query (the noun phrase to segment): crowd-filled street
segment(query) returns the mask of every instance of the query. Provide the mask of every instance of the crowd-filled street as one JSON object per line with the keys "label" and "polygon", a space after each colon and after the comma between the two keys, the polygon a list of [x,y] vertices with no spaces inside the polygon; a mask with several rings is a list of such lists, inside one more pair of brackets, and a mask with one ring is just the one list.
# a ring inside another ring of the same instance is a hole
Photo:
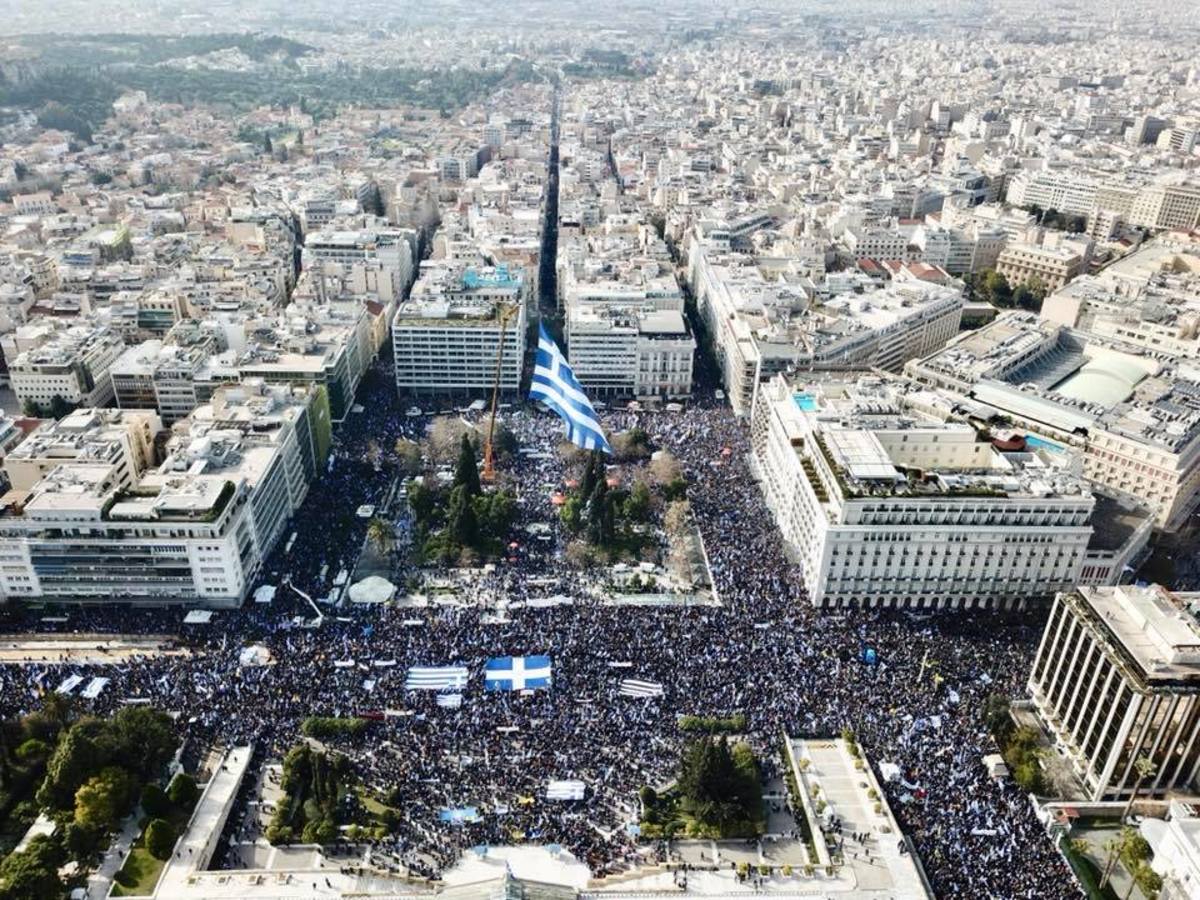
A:
{"label": "crowd-filled street", "polygon": [[[46,612],[9,607],[0,612],[0,630],[176,634],[194,653],[78,668],[80,673],[112,679],[93,707],[107,712],[128,698],[143,698],[174,712],[195,741],[255,742],[259,762],[281,757],[296,741],[304,717],[396,710],[413,714],[375,720],[360,739],[333,743],[350,754],[367,785],[400,790],[403,822],[379,850],[414,871],[435,874],[472,846],[524,840],[565,845],[597,873],[622,869],[635,850],[625,826],[634,820],[637,788],[670,781],[683,739],[676,716],[747,714],[749,739],[763,758],[777,757],[783,734],[821,736],[853,728],[872,764],[895,763],[903,773],[886,788],[894,811],[912,838],[938,896],[950,898],[1057,898],[1077,895],[1073,878],[1017,788],[990,780],[980,758],[991,749],[982,723],[983,700],[993,692],[1021,694],[1042,620],[1036,612],[1016,621],[998,614],[955,611],[916,616],[873,611],[817,612],[808,604],[747,466],[747,427],[724,406],[700,399],[681,412],[609,412],[602,419],[613,432],[637,424],[682,461],[722,607],[610,607],[589,599],[553,542],[500,561],[495,578],[512,601],[561,593],[577,600],[574,605],[514,608],[501,618],[485,607],[351,607],[332,609],[317,628],[298,627],[295,616],[313,617],[308,603],[281,587],[273,604],[217,613],[210,625],[182,626],[183,611],[70,609],[65,623],[45,622]],[[284,575],[312,597],[326,593],[331,574],[352,567],[368,526],[354,511],[385,496],[394,474],[363,462],[368,440],[389,449],[400,436],[419,438],[429,418],[408,417],[382,361],[359,389],[364,412],[351,414],[335,433],[335,462],[311,489],[290,547],[277,549],[262,578],[276,585]],[[509,474],[523,490],[522,523],[553,515],[544,487],[562,479],[560,421],[548,414],[522,409],[506,416],[522,447],[539,449],[539,458],[516,457]],[[550,655],[554,686],[531,693],[484,692],[482,670],[488,657]],[[0,712],[7,717],[37,707],[39,685],[52,689],[73,667],[41,664],[0,668]],[[438,706],[435,694],[404,691],[407,667],[465,665],[471,676],[458,708]],[[589,788],[585,801],[564,804],[543,799],[548,780],[581,779]],[[623,676],[661,682],[665,696],[643,700],[617,696]],[[253,641],[268,646],[274,665],[240,668],[239,651]],[[480,821],[447,825],[441,810],[476,807]],[[250,833],[250,816],[230,823],[228,838]],[[866,646],[876,650],[877,666],[860,661]],[[236,866],[237,851],[227,851],[217,863]]]}

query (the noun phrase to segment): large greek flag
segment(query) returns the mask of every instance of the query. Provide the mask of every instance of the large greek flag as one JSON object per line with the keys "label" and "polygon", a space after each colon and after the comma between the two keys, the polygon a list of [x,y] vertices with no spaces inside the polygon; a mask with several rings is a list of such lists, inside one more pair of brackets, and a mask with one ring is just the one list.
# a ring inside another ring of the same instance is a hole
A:
{"label": "large greek flag", "polygon": [[519,691],[550,687],[552,682],[552,670],[550,657],[545,655],[490,658],[485,665],[485,691]]}
{"label": "large greek flag", "polygon": [[564,420],[568,440],[585,450],[598,450],[611,455],[612,449],[603,434],[594,409],[561,351],[541,324],[529,398],[544,403]]}
{"label": "large greek flag", "polygon": [[440,667],[412,667],[408,670],[404,689],[412,691],[427,690],[433,691],[460,690],[466,686],[468,677],[467,669],[462,666],[444,666]]}

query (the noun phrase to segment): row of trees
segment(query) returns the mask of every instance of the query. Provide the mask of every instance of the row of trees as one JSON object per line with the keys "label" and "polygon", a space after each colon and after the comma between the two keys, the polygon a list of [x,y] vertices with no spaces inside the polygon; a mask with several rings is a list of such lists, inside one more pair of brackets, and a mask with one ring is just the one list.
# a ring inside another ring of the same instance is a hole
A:
{"label": "row of trees", "polygon": [[[75,719],[73,708],[63,697],[48,695],[40,712],[0,724],[0,810],[25,826],[42,810],[60,826],[53,836],[34,841],[23,852],[10,854],[0,865],[0,900],[42,900],[62,893],[57,871],[69,859],[87,868],[113,831],[141,799],[152,810],[161,791],[156,781],[179,744],[170,719],[160,711],[144,706],[125,707],[108,720],[90,716]],[[194,796],[195,784],[177,789]]]}
{"label": "row of trees", "polygon": [[60,395],[55,394],[47,405],[39,404],[27,398],[22,405],[22,413],[26,416],[32,418],[41,418],[50,417],[58,421],[77,408]]}
{"label": "row of trees", "polygon": [[1043,210],[1038,204],[1032,204],[1024,208],[1029,212],[1039,217],[1040,224],[1047,228],[1056,229],[1076,234],[1082,234],[1087,229],[1087,220],[1085,216],[1060,212],[1052,207]]}
{"label": "row of trees", "polygon": [[295,842],[327,844],[337,840],[339,809],[348,796],[353,774],[348,759],[340,754],[319,752],[306,743],[292,749],[284,759],[281,786],[283,793],[271,822],[266,831],[266,838],[273,844],[285,844]]}

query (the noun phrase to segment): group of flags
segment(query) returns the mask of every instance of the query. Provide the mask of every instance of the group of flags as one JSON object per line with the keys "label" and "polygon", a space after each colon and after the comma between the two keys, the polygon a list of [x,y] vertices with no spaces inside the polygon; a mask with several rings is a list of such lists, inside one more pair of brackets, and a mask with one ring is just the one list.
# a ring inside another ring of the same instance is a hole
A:
{"label": "group of flags", "polygon": [[[544,655],[498,657],[487,660],[484,671],[485,689],[489,691],[524,691],[550,687],[552,683],[552,664],[549,656]],[[457,692],[438,699],[438,706],[451,707],[461,706],[461,694],[457,693],[466,687],[469,676],[467,667],[458,665],[432,667],[419,666],[408,668],[405,684],[406,690],[419,691]]]}
{"label": "group of flags", "polygon": [[[487,691],[519,692],[550,688],[553,682],[552,663],[548,655],[495,657],[488,659],[484,668],[484,686]],[[413,666],[406,671],[405,690],[440,692],[436,705],[447,708],[456,708],[462,705],[462,691],[466,688],[469,678],[468,668],[459,664],[442,666]],[[658,682],[636,678],[622,678],[618,684],[617,695],[635,699],[652,699],[664,696],[664,686]]]}
{"label": "group of flags", "polygon": [[[544,797],[547,801],[569,802],[585,800],[587,789],[585,782],[575,779],[552,779],[547,782]],[[460,825],[481,821],[482,817],[478,806],[463,806],[461,807],[445,807],[439,810],[439,820],[445,824]],[[497,816],[509,815],[511,808],[507,803],[495,803],[490,812]],[[537,802],[534,796],[521,796],[516,798],[516,804],[520,806],[531,806]],[[518,840],[523,839],[525,834],[513,835]]]}

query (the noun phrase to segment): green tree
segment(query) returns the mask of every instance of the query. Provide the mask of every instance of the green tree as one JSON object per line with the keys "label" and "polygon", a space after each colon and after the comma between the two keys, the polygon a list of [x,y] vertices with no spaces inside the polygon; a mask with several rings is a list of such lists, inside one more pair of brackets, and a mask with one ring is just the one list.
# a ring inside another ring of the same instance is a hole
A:
{"label": "green tree", "polygon": [[685,750],[679,784],[680,791],[688,810],[699,823],[716,829],[719,834],[731,834],[747,824],[756,823],[760,811],[756,808],[761,802],[761,789],[757,764],[749,747],[743,744],[732,750],[725,738],[708,736],[690,743]]}
{"label": "green tree", "polygon": [[580,530],[582,523],[582,505],[578,497],[574,496],[569,496],[562,505],[560,512],[560,519],[569,532],[576,533]]}
{"label": "green tree", "polygon": [[165,791],[157,783],[149,783],[143,787],[140,798],[140,805],[146,814],[155,818],[166,818],[171,812],[171,802]]}
{"label": "green tree", "polygon": [[464,487],[468,497],[474,497],[483,493],[474,449],[468,436],[465,432],[461,437],[459,455],[453,483],[454,487]]}
{"label": "green tree", "polygon": [[644,481],[635,482],[624,504],[623,511],[625,517],[632,522],[645,522],[649,516],[652,500],[651,493]]}
{"label": "green tree", "polygon": [[[20,744],[15,751],[15,755],[18,761],[25,765],[32,765],[46,760],[50,754],[51,748],[46,742],[37,738],[29,738]],[[7,754],[0,753],[0,758]]]}
{"label": "green tree", "polygon": [[116,758],[129,768],[141,780],[147,780],[157,777],[175,753],[179,743],[172,721],[165,713],[151,706],[125,706],[117,712],[112,720],[112,727],[118,746]]}
{"label": "green tree", "polygon": [[431,521],[438,504],[438,495],[435,489],[426,484],[420,483],[412,483],[408,489],[408,502],[417,522],[425,525]]}
{"label": "green tree", "polygon": [[0,863],[0,896],[5,900],[41,900],[62,896],[64,887],[56,871],[65,861],[65,854],[60,843],[53,836],[39,835],[32,839],[24,851],[11,854]]}
{"label": "green tree", "polygon": [[266,133],[263,140],[263,152],[268,155],[273,154],[273,143],[270,134]]}
{"label": "green tree", "polygon": [[474,503],[476,516],[482,537],[488,540],[501,540],[506,536],[516,512],[515,498],[510,492],[503,490],[496,490],[475,498]]}
{"label": "green tree", "polygon": [[579,495],[585,502],[591,497],[597,480],[597,469],[599,468],[601,479],[603,475],[603,469],[598,451],[592,451],[586,459],[584,468],[579,487]]}
{"label": "green tree", "polygon": [[177,808],[190,810],[199,797],[199,790],[195,780],[191,775],[181,772],[175,776],[168,788],[168,795],[171,801]]}
{"label": "green tree", "polygon": [[598,546],[607,546],[611,541],[612,535],[607,526],[610,519],[610,501],[607,482],[606,478],[601,475],[595,482],[590,496],[587,503],[588,539],[591,544]]}
{"label": "green tree", "polygon": [[479,525],[467,486],[460,485],[451,489],[447,517],[447,527],[450,539],[459,547],[477,548],[480,538]]}
{"label": "green tree", "polygon": [[170,858],[177,840],[177,835],[169,822],[161,818],[155,818],[147,826],[144,837],[145,847],[154,858],[161,860],[166,860]]}
{"label": "green tree", "polygon": [[65,826],[63,833],[63,844],[73,859],[85,862],[90,861],[98,851],[102,835],[100,831],[73,821]]}
{"label": "green tree", "polygon": [[83,784],[77,791],[75,799],[75,821],[86,827],[104,831],[113,829],[127,812],[132,802],[135,785],[133,778],[126,770],[116,766],[109,766]]}
{"label": "green tree", "polygon": [[980,287],[984,300],[998,307],[1010,307],[1012,300],[1012,289],[1005,277],[991,268],[983,273]]}
{"label": "green tree", "polygon": [[62,738],[48,764],[46,776],[36,795],[39,806],[53,810],[69,810],[74,803],[76,791],[90,776],[107,762],[108,757],[94,739],[86,719],[73,726]]}
{"label": "green tree", "polygon": [[57,420],[62,419],[74,409],[74,405],[61,396],[56,394],[52,397],[49,408],[51,417]]}

